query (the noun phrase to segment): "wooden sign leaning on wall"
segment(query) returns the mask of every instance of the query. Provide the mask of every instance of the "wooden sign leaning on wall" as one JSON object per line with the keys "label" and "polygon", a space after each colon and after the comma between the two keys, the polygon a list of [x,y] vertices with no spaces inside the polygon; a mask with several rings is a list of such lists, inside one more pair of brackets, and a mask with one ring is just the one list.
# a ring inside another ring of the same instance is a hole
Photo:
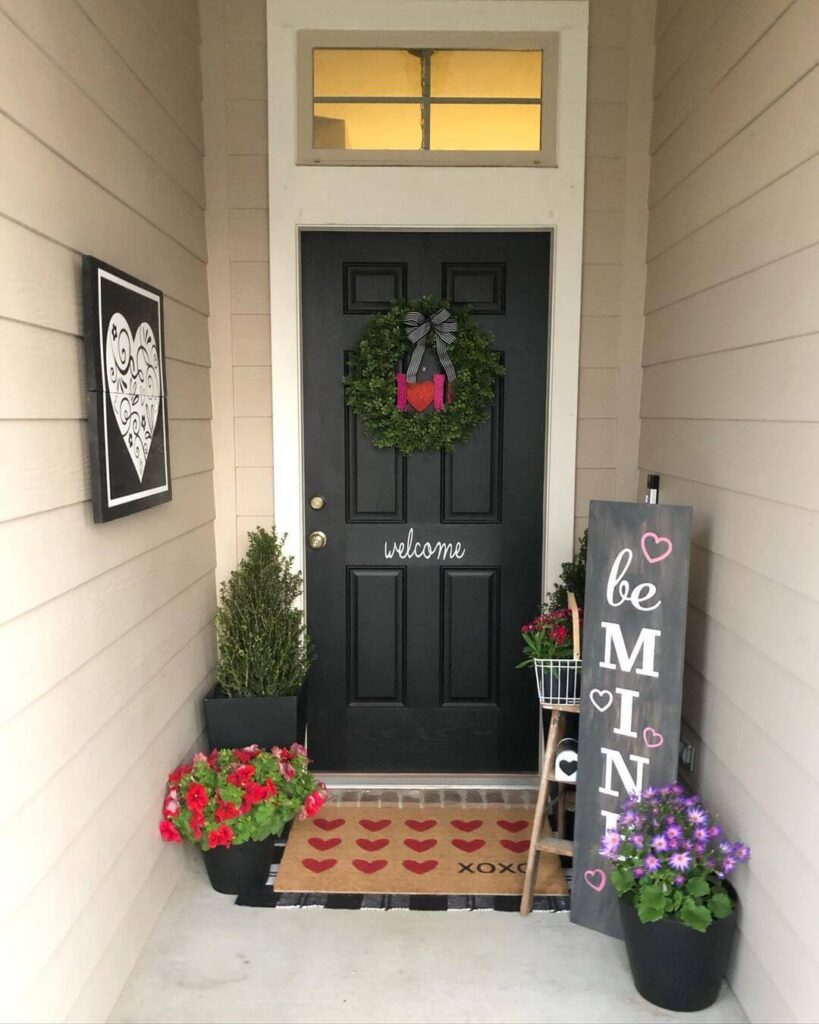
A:
{"label": "wooden sign leaning on wall", "polygon": [[679,738],[688,584],[691,507],[593,501],[590,509],[583,648],[583,686],[580,723],[580,740],[571,921],[617,937],[621,934],[615,893],[607,879],[606,860],[598,853],[604,831],[614,826],[625,795],[676,780]]}

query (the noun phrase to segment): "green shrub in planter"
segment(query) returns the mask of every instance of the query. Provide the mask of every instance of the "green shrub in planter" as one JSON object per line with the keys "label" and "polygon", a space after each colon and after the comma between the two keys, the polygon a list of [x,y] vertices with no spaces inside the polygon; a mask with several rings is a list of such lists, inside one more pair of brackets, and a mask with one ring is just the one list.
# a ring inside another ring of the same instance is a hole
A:
{"label": "green shrub in planter", "polygon": [[293,559],[283,552],[284,539],[275,532],[260,528],[250,533],[248,551],[238,566],[222,584],[216,622],[218,646],[217,687],[204,702],[210,744],[215,747],[238,747],[257,742],[261,747],[284,746],[303,738],[304,710],[302,691],[311,660],[311,649],[302,611],[295,604],[302,591],[302,575],[293,569]]}

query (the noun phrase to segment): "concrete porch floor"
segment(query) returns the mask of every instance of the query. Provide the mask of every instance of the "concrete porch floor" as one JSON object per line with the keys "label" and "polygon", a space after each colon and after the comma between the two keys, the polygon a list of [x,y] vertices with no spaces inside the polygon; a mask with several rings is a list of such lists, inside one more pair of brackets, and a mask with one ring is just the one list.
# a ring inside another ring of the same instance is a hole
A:
{"label": "concrete porch floor", "polygon": [[203,866],[193,850],[178,851],[187,858],[186,869],[156,925],[109,1020],[116,1024],[166,1022],[244,1022],[248,1024],[404,1022],[438,1024],[446,1022],[606,1022],[610,1024],[665,1021],[743,1022],[747,1019],[727,986],[713,1008],[696,1014],[672,1014],[644,1002],[633,989],[622,943],[570,924],[567,914],[538,914],[525,919],[511,913],[244,909],[210,889]]}

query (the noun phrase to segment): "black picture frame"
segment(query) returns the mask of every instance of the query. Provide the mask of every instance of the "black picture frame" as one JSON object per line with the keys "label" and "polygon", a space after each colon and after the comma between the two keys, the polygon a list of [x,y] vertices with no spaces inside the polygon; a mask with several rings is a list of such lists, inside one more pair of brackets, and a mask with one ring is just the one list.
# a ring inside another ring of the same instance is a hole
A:
{"label": "black picture frame", "polygon": [[83,307],[87,378],[87,401],[94,522],[107,522],[171,501],[172,493],[164,334],[164,295],[159,289],[89,255],[82,256]]}

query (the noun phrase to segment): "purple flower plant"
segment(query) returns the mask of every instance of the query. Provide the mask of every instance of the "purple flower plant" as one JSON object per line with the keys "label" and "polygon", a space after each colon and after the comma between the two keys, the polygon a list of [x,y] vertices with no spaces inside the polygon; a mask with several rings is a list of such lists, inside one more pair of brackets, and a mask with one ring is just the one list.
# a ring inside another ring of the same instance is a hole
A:
{"label": "purple flower plant", "polygon": [[725,917],[733,911],[733,899],[722,881],[750,857],[750,849],[745,843],[733,843],[724,838],[721,826],[713,823],[700,797],[688,793],[681,784],[646,788],[641,795],[633,794],[626,798],[616,828],[605,832],[599,853],[610,862],[612,881],[620,896],[632,900],[644,924],[670,916],[697,930],[704,931],[714,918]]}

